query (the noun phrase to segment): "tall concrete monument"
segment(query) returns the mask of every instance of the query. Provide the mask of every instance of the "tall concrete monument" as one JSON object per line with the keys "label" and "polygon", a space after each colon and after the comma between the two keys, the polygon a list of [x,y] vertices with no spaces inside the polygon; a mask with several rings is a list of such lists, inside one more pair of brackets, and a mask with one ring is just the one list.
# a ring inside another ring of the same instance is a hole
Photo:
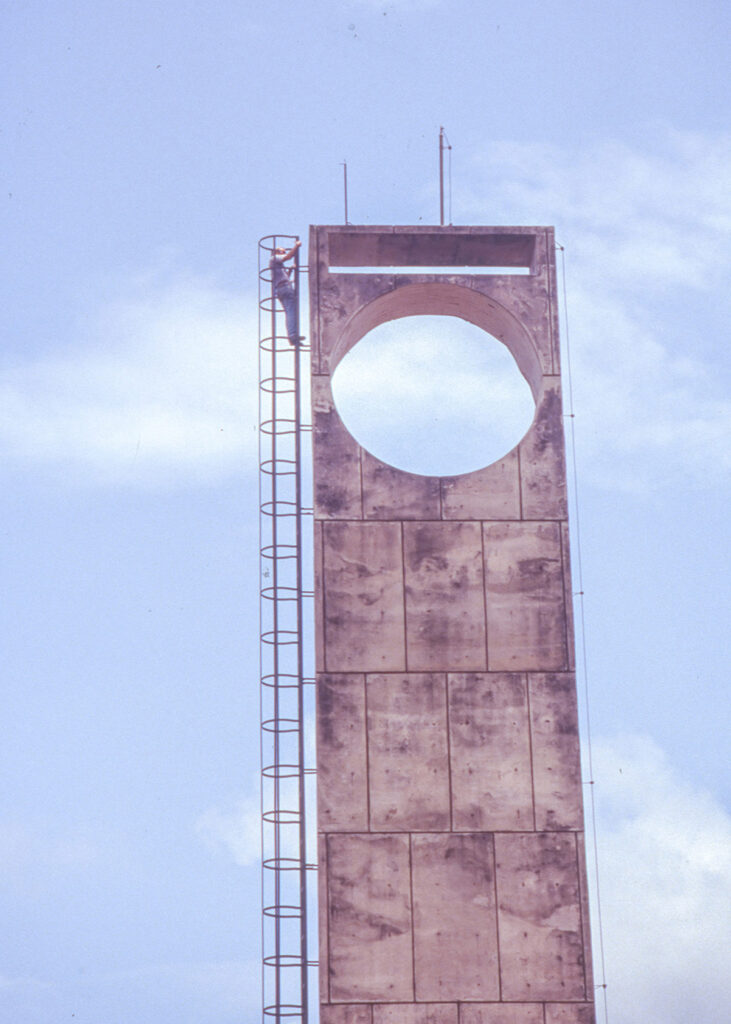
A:
{"label": "tall concrete monument", "polygon": [[[577,717],[553,230],[541,227],[320,227],[310,229],[310,267],[316,558],[320,972],[322,1024],[594,1024]],[[362,448],[343,425],[333,400],[330,378],[342,357],[375,326],[400,317],[426,314],[462,317],[506,344],[531,388],[537,409],[531,427],[517,446],[497,462],[459,477],[426,477],[390,467]]]}

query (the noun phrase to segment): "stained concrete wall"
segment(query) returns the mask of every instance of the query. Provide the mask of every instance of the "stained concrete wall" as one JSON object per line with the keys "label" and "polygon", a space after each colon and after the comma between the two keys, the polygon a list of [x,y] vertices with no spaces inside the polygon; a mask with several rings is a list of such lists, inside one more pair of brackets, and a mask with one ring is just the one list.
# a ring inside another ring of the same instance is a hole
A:
{"label": "stained concrete wall", "polygon": [[[315,488],[321,1007],[323,1024],[594,1024],[589,941],[575,683],[553,234],[549,228],[362,228],[314,227],[309,236]],[[378,323],[416,313],[456,315],[476,324],[507,345],[531,387],[537,408],[533,424],[516,448],[495,464],[466,475],[439,478],[408,474],[383,463],[359,446],[342,423],[332,399],[331,375],[344,354]],[[454,273],[344,272],[331,267],[453,266]],[[529,268],[525,276],[491,273],[495,266]]]}

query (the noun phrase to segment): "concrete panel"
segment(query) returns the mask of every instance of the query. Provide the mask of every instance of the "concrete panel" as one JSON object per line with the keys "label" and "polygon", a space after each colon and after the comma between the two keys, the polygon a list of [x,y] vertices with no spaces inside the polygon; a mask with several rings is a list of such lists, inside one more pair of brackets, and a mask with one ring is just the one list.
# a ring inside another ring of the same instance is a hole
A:
{"label": "concrete panel", "polygon": [[325,665],[324,620],[323,597],[324,592],[322,523],[315,521],[313,525],[314,533],[313,567],[314,573],[314,614],[315,636],[315,666],[318,673],[324,671]]}
{"label": "concrete panel", "polygon": [[399,836],[349,835],[339,834],[328,837],[330,998],[332,1002],[401,1001],[413,999],[412,938],[408,838]]}
{"label": "concrete panel", "polygon": [[318,955],[321,968],[318,973],[319,991],[320,1004],[329,1002],[329,972],[321,967],[329,963],[328,926],[328,915],[326,911],[328,904],[328,883],[329,875],[327,851],[327,837],[319,833],[318,838],[318,867],[317,878],[318,900]]}
{"label": "concrete panel", "polygon": [[451,773],[454,829],[466,831],[526,830],[534,828],[531,776],[530,735],[526,678],[518,674],[451,674],[448,682]]}
{"label": "concrete panel", "polygon": [[494,519],[520,519],[520,490],[518,453],[516,448],[501,459],[486,468],[460,476],[441,478],[443,516],[444,520],[461,519],[469,520]]}
{"label": "concrete panel", "polygon": [[493,523],[485,525],[485,547],[487,603],[488,663],[490,671],[513,670],[560,670],[566,667],[567,655],[560,531],[558,523]]}
{"label": "concrete panel", "polygon": [[410,670],[478,670],[486,668],[482,547],[479,523],[404,523],[404,545],[408,666]]}
{"label": "concrete panel", "polygon": [[581,775],[575,678],[572,673],[560,674],[531,674],[529,678],[536,826],[540,830],[583,829]]}
{"label": "concrete panel", "polygon": [[360,474],[360,447],[345,427],[333,405],[329,377],[312,377],[312,404],[313,432],[316,439],[321,438],[324,443],[318,444],[316,440],[313,446],[315,516],[321,519],[360,519],[362,515],[361,481]]}
{"label": "concrete panel", "polygon": [[566,620],[566,627],[568,654],[568,662],[567,667],[569,671],[575,671],[575,630],[571,562],[569,531],[567,522],[561,522],[561,538],[564,584],[564,601]]}
{"label": "concrete panel", "polygon": [[499,834],[495,836],[496,868],[502,997],[506,1001],[586,999],[575,837],[571,834],[540,833],[536,834]]}
{"label": "concrete panel", "polygon": [[561,519],[567,516],[566,479],[564,465],[564,437],[559,378],[546,377],[544,381],[544,391],[531,429],[519,444],[523,519]]}
{"label": "concrete panel", "polygon": [[440,481],[438,477],[422,476],[404,472],[382,462],[364,450],[362,454],[363,494],[364,518],[369,519],[440,519]]}
{"label": "concrete panel", "polygon": [[367,1004],[335,1004],[333,1005],[322,1005],[320,1015],[320,1024],[373,1024],[372,1006]]}
{"label": "concrete panel", "polygon": [[488,835],[422,835],[412,836],[412,877],[414,908],[414,948],[416,995],[417,1001],[444,1000],[487,1000],[499,998],[498,954],[492,837]]}
{"label": "concrete panel", "polygon": [[365,689],[365,681],[363,675],[338,675],[320,674],[317,683],[318,818],[319,831],[368,831],[368,819]]}
{"label": "concrete panel", "polygon": [[344,353],[372,327],[359,331],[356,339],[344,346],[343,339],[348,337],[352,329],[352,310],[360,311],[394,290],[395,280],[392,274],[377,275],[330,275],[321,283],[319,292],[321,309],[321,330],[319,350],[319,369],[322,374],[332,374]]}
{"label": "concrete panel", "polygon": [[428,1003],[419,1005],[415,1004],[377,1005],[373,1007],[373,1024],[457,1024],[458,1018],[458,1009],[457,1004]]}
{"label": "concrete panel", "polygon": [[595,992],[591,944],[590,921],[590,913],[587,876],[587,863],[585,843],[585,834],[577,831],[576,836],[581,908],[582,933],[584,952],[584,963],[585,987],[587,995],[592,996]]}
{"label": "concrete panel", "polygon": [[[549,294],[544,282],[532,275],[520,278],[503,276],[487,278],[472,278],[471,286],[497,301],[503,309],[517,319],[530,338],[533,346],[538,354],[542,374],[552,374],[554,370],[553,347],[550,335],[551,308]],[[506,336],[499,331],[488,328],[489,332],[512,348]],[[531,378],[525,367],[520,366],[530,383]],[[540,241],[536,248],[536,257],[540,260]]]}
{"label": "concrete panel", "polygon": [[546,1024],[595,1024],[595,1006],[591,1003],[574,1004],[566,1003],[548,1003],[545,1008],[546,1012]]}
{"label": "concrete panel", "polygon": [[404,602],[401,530],[399,523],[341,523],[329,522],[324,524],[324,594],[326,669],[331,672],[372,670],[401,671],[406,670],[405,657]]}
{"label": "concrete panel", "polygon": [[436,831],[449,829],[450,811],[446,695],[445,678],[442,674],[368,675],[367,680],[367,707],[371,829],[378,831]]}
{"label": "concrete panel", "polygon": [[476,1003],[467,1003],[462,1006],[460,1012],[460,1024],[544,1024],[543,1007],[542,1003],[515,1003],[511,1004],[489,1003],[484,1004]]}

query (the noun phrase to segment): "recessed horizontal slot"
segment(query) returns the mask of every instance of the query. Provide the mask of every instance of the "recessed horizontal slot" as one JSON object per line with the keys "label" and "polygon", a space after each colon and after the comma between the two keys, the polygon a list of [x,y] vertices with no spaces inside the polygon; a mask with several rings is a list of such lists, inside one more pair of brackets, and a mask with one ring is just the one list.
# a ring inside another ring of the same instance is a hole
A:
{"label": "recessed horizontal slot", "polygon": [[347,268],[433,268],[530,268],[533,263],[537,236],[535,230],[463,231],[456,229],[416,230],[410,229],[376,230],[328,229],[328,260],[330,267]]}
{"label": "recessed horizontal slot", "polygon": [[457,266],[451,265],[427,266],[414,265],[408,266],[399,265],[383,266],[332,266],[328,269],[331,274],[423,274],[496,275],[530,275],[530,267],[515,266],[493,267]]}

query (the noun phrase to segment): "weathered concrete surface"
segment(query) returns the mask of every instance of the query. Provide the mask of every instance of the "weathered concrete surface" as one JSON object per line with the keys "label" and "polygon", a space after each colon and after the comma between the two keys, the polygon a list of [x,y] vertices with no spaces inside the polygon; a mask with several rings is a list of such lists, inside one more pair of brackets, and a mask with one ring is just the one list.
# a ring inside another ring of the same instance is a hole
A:
{"label": "weathered concrete surface", "polygon": [[548,1003],[546,1007],[546,1024],[595,1024],[594,1003],[575,1004],[559,1003],[554,1004]]}
{"label": "weathered concrete surface", "polygon": [[587,998],[584,969],[584,952],[582,942],[576,842],[573,834],[543,832],[535,834],[499,834],[495,836],[495,845],[502,997],[506,1000],[578,1000]]}
{"label": "weathered concrete surface", "polygon": [[409,841],[407,836],[347,835],[341,834],[328,837],[329,983],[331,1001],[398,1001],[413,999],[413,976],[409,852]]}
{"label": "weathered concrete surface", "polygon": [[535,258],[535,237],[530,233],[509,229],[502,232],[476,233],[469,227],[452,227],[447,231],[431,228],[411,228],[406,232],[391,228],[378,228],[364,232],[357,228],[350,230],[346,228],[328,235],[328,256],[330,264],[336,266],[423,266],[438,265],[492,267],[531,267]]}
{"label": "weathered concrete surface", "polygon": [[573,674],[536,674],[530,676],[530,695],[536,826],[540,830],[581,829],[583,824],[581,784],[575,680]]}
{"label": "weathered concrete surface", "polygon": [[412,876],[414,911],[414,949],[416,994],[417,1000],[430,1001],[469,999],[495,999],[499,997],[498,954],[493,845],[491,835],[415,835],[412,839]]}
{"label": "weathered concrete surface", "polygon": [[495,519],[520,519],[520,484],[518,452],[517,448],[486,468],[456,477],[446,477],[441,479],[442,515],[444,519],[484,520]]}
{"label": "weathered concrete surface", "polygon": [[317,743],[321,756],[321,767],[318,780],[318,819],[320,831],[368,831],[368,793],[367,774],[365,677],[361,674],[323,675],[319,677],[317,691]]}
{"label": "weathered concrete surface", "polygon": [[[313,369],[319,773],[322,1024],[594,1024],[582,822],[575,686],[553,232],[543,228],[358,228],[346,226],[312,229],[310,263]],[[330,376],[344,355],[371,329],[398,316],[451,314],[474,324],[506,344],[530,386],[537,407],[533,423],[520,443],[499,461],[467,475],[438,478],[400,472],[364,450],[343,426],[334,404]],[[402,274],[398,266],[452,266],[454,274]],[[490,273],[498,258],[531,271],[522,277]],[[348,274],[332,267],[383,266],[383,273]],[[485,274],[465,275],[467,265],[486,268]]]}
{"label": "weathered concrete surface", "polygon": [[362,456],[363,501],[364,518],[380,520],[401,519],[438,519],[440,515],[440,483],[438,478],[409,474],[381,462],[364,450]]}
{"label": "weathered concrete surface", "polygon": [[543,1003],[526,1003],[502,1004],[498,1003],[476,1004],[467,1003],[461,1007],[460,1024],[544,1024]]}
{"label": "weathered concrete surface", "polygon": [[333,1004],[321,1006],[320,1019],[321,1024],[372,1024],[372,1004]]}
{"label": "weathered concrete surface", "polygon": [[332,672],[393,670],[406,670],[404,644],[404,601],[401,526],[397,523],[344,523],[328,522],[323,527],[325,666]]}
{"label": "weathered concrete surface", "polygon": [[[329,925],[328,902],[328,885],[329,873],[327,836],[319,830],[318,839],[318,871],[317,875],[318,897],[318,956],[321,964],[329,964]],[[319,997],[322,1011],[329,1002],[329,970],[319,970]]]}
{"label": "weathered concrete surface", "polygon": [[527,685],[524,675],[507,673],[473,674],[449,675],[449,707],[453,828],[460,831],[526,830],[534,827],[532,788],[531,751]]}
{"label": "weathered concrete surface", "polygon": [[314,521],[314,564],[313,568],[314,598],[315,666],[317,674],[325,671],[325,647],[323,602],[324,594],[323,551],[323,541],[322,537],[323,525],[321,521]]}
{"label": "weathered concrete surface", "polygon": [[591,998],[595,992],[590,931],[589,927],[590,917],[587,877],[587,864],[584,832],[575,832],[577,845],[578,876],[580,892],[582,928],[582,935],[584,951],[584,969],[587,998]]}
{"label": "weathered concrete surface", "polygon": [[546,376],[543,396],[537,410],[532,428],[519,444],[522,509],[524,519],[564,519],[567,514],[566,482],[563,470],[564,454],[563,425],[559,379]]}
{"label": "weathered concrete surface", "polygon": [[450,807],[446,691],[446,679],[442,674],[410,674],[401,676],[387,675],[368,675],[367,681],[370,824],[373,831],[423,831],[448,830],[450,825]]}
{"label": "weathered concrete surface", "polygon": [[373,1024],[457,1024],[458,1018],[458,1008],[456,1004],[446,1004],[432,1003],[419,1005],[412,1004],[384,1005],[374,1005],[373,1010]]}
{"label": "weathered concrete surface", "polygon": [[359,446],[345,427],[333,406],[329,393],[329,378],[313,377],[312,411],[314,432],[328,437],[327,450],[316,447],[313,454],[315,497],[319,518],[346,519],[361,518],[362,505]]}
{"label": "weathered concrete surface", "polygon": [[404,524],[404,552],[408,667],[413,670],[486,669],[485,626],[485,600],[483,578],[482,540],[479,523],[420,522]]}
{"label": "weathered concrete surface", "polygon": [[488,663],[490,671],[513,670],[557,670],[566,668],[568,659],[561,542],[559,524],[551,522],[486,523],[484,531],[487,602]]}

